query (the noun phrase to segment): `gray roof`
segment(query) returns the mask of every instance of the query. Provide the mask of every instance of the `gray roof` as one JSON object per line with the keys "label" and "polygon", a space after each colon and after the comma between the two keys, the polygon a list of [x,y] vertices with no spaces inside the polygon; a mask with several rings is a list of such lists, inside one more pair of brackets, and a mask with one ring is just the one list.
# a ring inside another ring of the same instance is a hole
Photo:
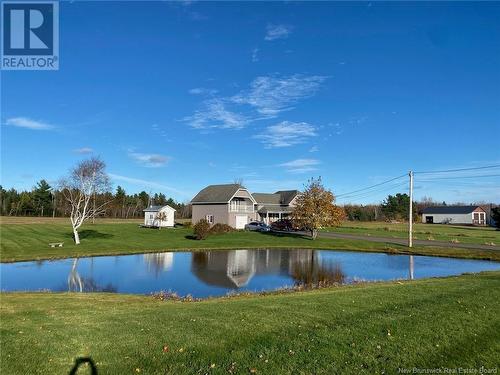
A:
{"label": "gray roof", "polygon": [[191,201],[191,203],[225,203],[230,201],[231,197],[241,188],[245,188],[238,184],[225,184],[223,185],[210,185],[201,190]]}
{"label": "gray roof", "polygon": [[167,205],[162,205],[164,206],[158,205],[152,205],[142,211],[145,212],[156,212],[160,210],[160,209],[164,207],[168,207],[175,211],[177,211],[171,207]]}
{"label": "gray roof", "polygon": [[422,210],[423,215],[424,214],[466,214],[471,213],[478,208],[482,208],[479,206],[475,205],[471,205],[469,206],[434,206],[428,207]]}
{"label": "gray roof", "polygon": [[274,193],[253,193],[252,195],[256,201],[260,204],[275,204],[288,205],[299,192],[296,190],[288,190],[286,191],[278,191]]}
{"label": "gray roof", "polygon": [[281,204],[281,195],[276,193],[253,193],[252,195],[257,202],[257,203],[262,204],[277,204],[277,205]]}
{"label": "gray roof", "polygon": [[299,191],[297,190],[287,190],[285,191],[278,191],[274,194],[280,194],[282,201],[281,203],[284,204],[288,205],[295,197],[295,196],[299,194]]}

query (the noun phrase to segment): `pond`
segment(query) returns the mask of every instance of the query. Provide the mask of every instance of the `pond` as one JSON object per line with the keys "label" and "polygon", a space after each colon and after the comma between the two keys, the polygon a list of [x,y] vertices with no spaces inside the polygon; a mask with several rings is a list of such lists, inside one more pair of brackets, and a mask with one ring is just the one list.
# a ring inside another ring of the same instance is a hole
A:
{"label": "pond", "polygon": [[333,283],[346,284],[362,281],[374,281],[456,275],[467,272],[478,272],[486,270],[500,270],[499,262],[420,256],[394,255],[379,253],[348,252],[319,250],[272,250],[247,250],[188,252],[170,252],[116,256],[109,256],[43,261],[4,263],[0,265],[1,291],[39,291],[44,290],[59,291],[108,292],[142,294],[164,291],[174,292],[181,296],[190,295],[199,298],[224,295],[230,292],[263,291],[303,284],[323,282],[329,284]]}

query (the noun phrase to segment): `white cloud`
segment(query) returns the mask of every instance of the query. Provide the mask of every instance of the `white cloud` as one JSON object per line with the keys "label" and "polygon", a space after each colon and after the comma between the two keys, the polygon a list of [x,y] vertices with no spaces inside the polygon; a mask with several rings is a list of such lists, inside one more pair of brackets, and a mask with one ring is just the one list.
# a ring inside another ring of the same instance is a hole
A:
{"label": "white cloud", "polygon": [[266,35],[264,39],[267,41],[271,41],[279,39],[284,39],[288,37],[291,33],[292,31],[292,27],[290,26],[285,25],[281,24],[277,25],[269,24],[267,26],[267,30]]}
{"label": "white cloud", "polygon": [[198,88],[194,88],[189,90],[189,93],[193,95],[213,95],[217,93],[219,91],[214,89],[210,89],[199,87]]}
{"label": "white cloud", "polygon": [[142,165],[154,168],[163,166],[168,163],[172,158],[158,154],[146,154],[133,152],[129,152],[129,157],[135,160]]}
{"label": "white cloud", "polygon": [[278,166],[286,168],[288,172],[293,173],[303,173],[317,170],[316,166],[317,167],[320,163],[320,161],[316,159],[298,159],[283,163],[278,165]]}
{"label": "white cloud", "polygon": [[[328,78],[324,76],[309,76],[297,74],[290,76],[281,76],[275,75],[258,77],[250,83],[250,88],[230,97],[218,97],[208,98],[202,101],[201,106],[193,115],[185,117],[182,121],[187,122],[191,127],[199,129],[221,128],[226,129],[241,129],[254,121],[276,117],[279,113],[293,109],[293,105],[303,99],[313,96],[320,89],[322,82]],[[193,94],[202,94],[202,89],[191,89]]]}
{"label": "white cloud", "polygon": [[94,152],[94,150],[92,148],[88,147],[84,147],[76,149],[72,150],[76,153],[81,154],[89,154]]}
{"label": "white cloud", "polygon": [[303,143],[307,138],[316,136],[316,130],[314,126],[304,122],[297,122],[283,121],[275,125],[269,126],[263,133],[253,136],[257,139],[260,139],[266,148],[272,148],[289,147],[298,144]]}
{"label": "white cloud", "polygon": [[259,114],[271,117],[275,116],[281,112],[292,109],[291,105],[302,99],[312,96],[317,92],[323,81],[328,77],[322,76],[306,76],[297,74],[288,77],[270,76],[264,76],[258,77],[250,84],[250,90],[244,91],[230,98],[234,103],[250,105],[256,109]]}
{"label": "white cloud", "polygon": [[233,129],[241,129],[248,123],[248,119],[241,114],[231,111],[226,108],[226,102],[222,99],[212,99],[204,101],[204,108],[197,111],[191,116],[184,118],[184,121],[188,122],[193,128],[200,129],[214,128]]}
{"label": "white cloud", "polygon": [[14,118],[10,118],[6,120],[6,125],[9,125],[28,129],[37,130],[50,130],[56,128],[52,125],[41,121],[34,120],[26,117],[16,117]]}
{"label": "white cloud", "polygon": [[130,177],[109,173],[109,175],[112,180],[126,182],[135,185],[139,186],[143,189],[150,188],[169,191],[185,197],[191,197],[192,194],[183,190],[180,190],[167,185],[151,181]]}
{"label": "white cloud", "polygon": [[252,62],[258,62],[259,60],[258,54],[259,52],[259,48],[254,48],[252,51]]}
{"label": "white cloud", "polygon": [[312,146],[309,150],[310,153],[318,152],[319,151],[319,147],[317,146]]}

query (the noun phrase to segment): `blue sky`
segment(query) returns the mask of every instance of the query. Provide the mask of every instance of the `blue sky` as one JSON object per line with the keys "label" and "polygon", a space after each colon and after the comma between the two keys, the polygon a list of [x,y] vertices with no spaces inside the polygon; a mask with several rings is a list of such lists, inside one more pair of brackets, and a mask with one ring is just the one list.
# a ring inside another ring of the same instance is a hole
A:
{"label": "blue sky", "polygon": [[[131,192],[145,191],[162,192],[184,202],[209,183],[228,183],[241,178],[252,192],[301,188],[310,176],[322,176],[325,185],[338,194],[369,186],[413,170],[424,171],[500,164],[500,23],[500,3],[326,3],[271,3],[65,2],[60,4],[60,69],[56,71],[3,71],[1,77],[2,186],[30,189],[40,177],[54,182],[79,160],[96,154],[104,158],[114,183]],[[416,176],[416,197],[430,196],[440,201],[500,201],[500,177],[433,180]],[[372,192],[338,200],[357,203],[378,202],[388,194],[406,190],[404,178]],[[500,175],[499,169],[465,173],[471,175]]]}

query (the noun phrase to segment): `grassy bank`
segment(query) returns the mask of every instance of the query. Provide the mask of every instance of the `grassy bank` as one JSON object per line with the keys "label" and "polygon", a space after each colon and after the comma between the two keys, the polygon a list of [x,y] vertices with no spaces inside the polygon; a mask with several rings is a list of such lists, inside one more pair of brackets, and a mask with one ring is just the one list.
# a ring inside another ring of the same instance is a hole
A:
{"label": "grassy bank", "polygon": [[[500,246],[500,232],[491,227],[484,227],[462,226],[435,224],[426,224],[416,223],[414,226],[414,239],[444,241],[449,242],[458,241],[458,243],[481,244],[493,244]],[[332,229],[336,232],[342,233],[377,236],[382,237],[407,238],[408,234],[408,224],[404,223],[398,223],[394,224],[382,222],[344,222],[341,227]]]}
{"label": "grassy bank", "polygon": [[[103,255],[111,255],[174,250],[265,248],[304,248],[386,252],[406,254],[435,255],[468,258],[500,260],[500,252],[496,251],[452,248],[416,247],[410,250],[406,246],[394,244],[378,243],[360,240],[336,239],[319,238],[313,242],[309,237],[240,231],[221,235],[210,236],[207,240],[199,241],[192,239],[192,229],[180,228],[156,230],[140,228],[136,222],[101,221],[95,224],[87,224],[81,228],[81,245],[74,245],[70,227],[66,221],[57,219],[52,222],[48,220],[41,223],[32,223],[2,224],[0,228],[0,247],[1,261],[3,262]],[[64,242],[64,247],[51,248],[47,245],[53,242]]]}
{"label": "grassy bank", "polygon": [[274,374],[294,373],[317,374],[348,373],[397,373],[398,367],[411,368],[460,367],[464,368],[497,367],[500,355],[500,272],[407,282],[371,284],[261,297],[245,297],[190,303],[157,301],[150,297],[104,294],[35,294],[29,293],[1,294],[1,354],[2,374],[67,374],[75,357],[88,355],[94,359],[101,374],[143,373],[148,374],[205,374],[249,373]]}

